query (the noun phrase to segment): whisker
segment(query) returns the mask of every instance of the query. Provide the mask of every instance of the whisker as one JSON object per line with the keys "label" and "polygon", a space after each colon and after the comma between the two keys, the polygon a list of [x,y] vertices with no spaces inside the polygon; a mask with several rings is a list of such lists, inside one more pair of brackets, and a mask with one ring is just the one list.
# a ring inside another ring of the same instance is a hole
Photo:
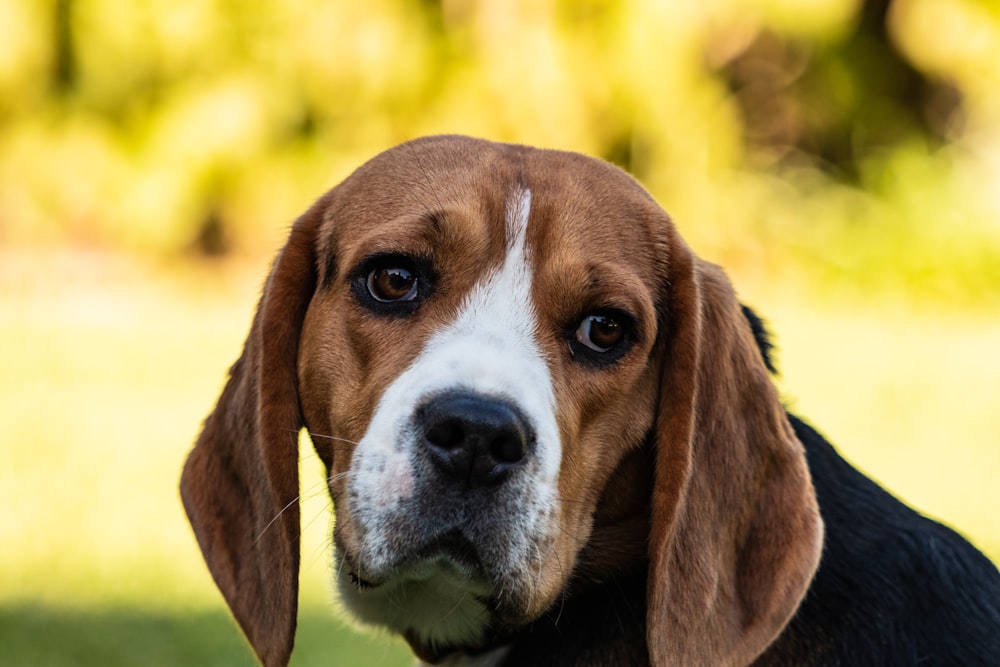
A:
{"label": "whisker", "polygon": [[529,594],[533,600],[537,597],[540,584],[542,579],[543,559],[541,549],[537,543],[533,541],[531,546],[535,554],[534,562],[534,566],[528,568],[529,576]]}
{"label": "whisker", "polygon": [[301,492],[291,500],[275,514],[275,515],[264,527],[260,532],[255,539],[255,545],[263,536],[284,513],[294,505],[304,499],[311,499],[321,494],[321,490],[326,488],[326,480],[319,482],[310,486],[306,491],[306,495],[304,497]]}
{"label": "whisker", "polygon": [[286,511],[300,500],[301,496],[297,495],[290,501],[268,522],[255,539],[254,544],[258,543],[263,536],[282,515]]}
{"label": "whisker", "polygon": [[315,438],[326,439],[341,442],[357,446],[357,445],[361,444],[357,441],[353,440],[330,435],[316,433],[307,430],[308,436]]}
{"label": "whisker", "polygon": [[335,557],[334,562],[334,575],[335,581],[339,581],[343,574],[344,562],[345,562],[343,557],[339,559],[339,562]]}
{"label": "whisker", "polygon": [[331,475],[327,482],[332,485],[352,475],[352,471],[348,470],[343,472]]}
{"label": "whisker", "polygon": [[[314,562],[324,554],[329,553],[329,549],[332,545],[332,533],[328,530],[323,540],[312,555],[312,562]],[[324,507],[314,514],[313,518],[308,521],[303,527],[303,531],[309,528],[322,516],[332,517],[332,503],[327,503]]]}
{"label": "whisker", "polygon": [[311,499],[321,496],[326,495],[328,488],[326,479],[324,479],[311,485],[305,491],[300,494],[300,498],[304,500]]}
{"label": "whisker", "polygon": [[458,600],[453,607],[446,612],[442,617],[442,620],[446,620],[451,617],[452,614],[455,613],[466,600],[468,596],[467,592],[463,591],[462,595],[460,595]]}
{"label": "whisker", "polygon": [[[553,625],[557,627],[564,610],[567,597],[567,590],[568,586],[565,585],[561,587],[559,597],[560,601],[559,605],[559,609],[555,619]],[[566,578],[565,564],[561,556],[558,552],[555,554],[560,573],[560,576],[564,582]]]}

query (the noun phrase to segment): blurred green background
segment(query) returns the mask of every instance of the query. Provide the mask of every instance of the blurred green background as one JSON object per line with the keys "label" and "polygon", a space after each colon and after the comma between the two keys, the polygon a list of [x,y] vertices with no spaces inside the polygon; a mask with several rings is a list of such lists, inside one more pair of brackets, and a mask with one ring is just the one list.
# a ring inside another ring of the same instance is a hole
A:
{"label": "blurred green background", "polygon": [[[180,465],[242,344],[267,264],[295,216],[362,161],[399,141],[430,133],[455,132],[585,152],[613,161],[635,174],[673,215],[682,233],[701,256],[726,266],[743,298],[767,317],[777,334],[784,398],[828,434],[847,457],[920,509],[960,529],[996,560],[1000,555],[1000,5],[990,0],[726,0],[672,2],[591,0],[381,0],[320,2],[301,0],[0,0],[0,508],[0,665],[249,665],[254,663],[201,561],[175,492]],[[303,446],[304,543],[301,629],[294,664],[410,664],[399,642],[353,632],[329,600],[329,509],[319,463]]]}

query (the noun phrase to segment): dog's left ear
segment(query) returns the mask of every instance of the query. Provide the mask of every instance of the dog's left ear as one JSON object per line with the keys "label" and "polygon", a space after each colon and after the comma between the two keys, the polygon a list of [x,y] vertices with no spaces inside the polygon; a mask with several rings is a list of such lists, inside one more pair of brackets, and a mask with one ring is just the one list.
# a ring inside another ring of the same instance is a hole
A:
{"label": "dog's left ear", "polygon": [[652,505],[647,640],[652,665],[680,665],[730,666],[750,664],[779,635],[796,610],[817,568],[822,545],[823,528],[802,445],[794,435],[733,289],[720,269],[697,258],[671,229],[669,280],[664,289],[661,347],[663,364],[656,432],[657,457]]}
{"label": "dog's left ear", "polygon": [[288,665],[296,627],[299,557],[299,527],[298,432],[303,423],[298,397],[297,357],[302,324],[317,283],[316,238],[324,209],[322,199],[295,223],[286,244],[274,262],[242,354],[230,371],[230,378],[186,462],[181,479],[181,497],[208,566],[235,617],[262,663],[268,667]]}

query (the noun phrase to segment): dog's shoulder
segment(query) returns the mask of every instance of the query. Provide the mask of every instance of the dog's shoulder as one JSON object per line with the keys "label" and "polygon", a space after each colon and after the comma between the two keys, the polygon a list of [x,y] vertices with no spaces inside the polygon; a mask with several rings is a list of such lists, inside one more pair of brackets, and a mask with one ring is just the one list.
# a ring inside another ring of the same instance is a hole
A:
{"label": "dog's shoulder", "polygon": [[[985,665],[983,656],[1000,657],[1000,574],[994,564],[958,533],[905,505],[844,459],[823,435],[802,419],[788,414],[792,427],[804,447],[826,532],[820,566],[800,608],[783,633],[759,661],[760,665],[812,664],[875,665]],[[743,311],[767,366],[774,372],[773,345],[765,324],[755,312],[744,306]]]}
{"label": "dog's shoulder", "polygon": [[781,637],[762,658],[759,664],[789,664],[787,658],[794,656],[798,665],[806,655],[817,664],[872,665],[986,665],[985,656],[1000,657],[1000,572],[986,557],[955,531],[922,515],[895,498],[843,459],[824,437],[802,420],[790,415],[795,432],[804,445],[826,530],[824,549],[818,570],[804,601]]}

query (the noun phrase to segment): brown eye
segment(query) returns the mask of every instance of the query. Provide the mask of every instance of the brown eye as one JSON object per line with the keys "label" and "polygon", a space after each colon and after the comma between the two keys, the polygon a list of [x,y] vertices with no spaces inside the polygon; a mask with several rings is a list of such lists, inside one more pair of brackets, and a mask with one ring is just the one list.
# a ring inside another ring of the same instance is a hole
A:
{"label": "brown eye", "polygon": [[592,314],[583,318],[575,333],[575,338],[579,343],[596,352],[603,353],[609,351],[623,340],[625,333],[623,324],[613,316],[605,314]]}
{"label": "brown eye", "polygon": [[407,301],[412,301],[417,298],[419,282],[416,275],[404,266],[391,265],[377,267],[370,271],[367,277],[367,287],[370,294],[375,300],[383,303]]}

